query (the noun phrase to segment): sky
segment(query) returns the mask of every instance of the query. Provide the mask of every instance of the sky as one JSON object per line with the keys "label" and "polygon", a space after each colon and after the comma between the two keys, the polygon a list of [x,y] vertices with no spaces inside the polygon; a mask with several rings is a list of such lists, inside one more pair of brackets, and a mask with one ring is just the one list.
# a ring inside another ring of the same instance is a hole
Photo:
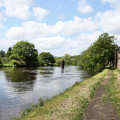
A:
{"label": "sky", "polygon": [[0,0],[0,49],[7,51],[8,48],[13,46],[17,42],[22,40],[27,41],[34,44],[39,53],[44,52],[50,52],[56,56],[62,56],[65,54],[75,55],[79,55],[83,51],[89,47],[98,37],[101,34],[105,32],[109,33],[110,35],[114,35],[116,39],[116,43],[120,44],[120,7],[119,0]]}

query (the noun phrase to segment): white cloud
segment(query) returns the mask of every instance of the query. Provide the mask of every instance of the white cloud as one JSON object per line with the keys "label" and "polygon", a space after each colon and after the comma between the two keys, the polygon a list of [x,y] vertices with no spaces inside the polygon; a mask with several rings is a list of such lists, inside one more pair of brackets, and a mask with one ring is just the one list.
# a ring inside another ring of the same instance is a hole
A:
{"label": "white cloud", "polygon": [[32,2],[32,0],[13,0],[15,1],[11,0],[5,0],[4,5],[4,7],[7,9],[5,11],[7,16],[11,17],[15,17],[23,19],[27,19],[30,15],[31,14],[29,9],[30,9]]}
{"label": "white cloud", "polygon": [[35,7],[34,9],[33,7],[33,11],[36,18],[37,17],[38,20],[41,20],[46,17],[49,13],[49,11],[45,9],[39,7]]}
{"label": "white cloud", "polygon": [[86,18],[88,19],[81,18],[76,16],[75,18],[74,16],[74,20],[70,21],[68,21],[64,22],[62,31],[64,35],[71,35],[80,34],[82,31],[82,33],[87,32],[93,32],[98,29],[98,26],[96,22],[91,18]]}
{"label": "white cloud", "polygon": [[[119,23],[120,19],[120,14],[119,16],[120,11],[119,7],[118,0],[102,0],[102,2],[107,3],[107,4],[112,6],[112,9],[106,10],[107,11],[97,13],[94,17],[83,18],[76,16],[71,20],[64,21],[62,19],[51,25],[46,23],[43,23],[42,20],[43,19],[49,14],[49,11],[40,7],[36,7],[32,8],[32,0],[14,0],[14,4],[12,0],[6,0],[5,3],[6,12],[8,16],[13,17],[17,17],[23,19],[27,19],[30,15],[30,10],[29,12],[30,7],[32,9],[34,14],[33,17],[35,17],[35,21],[27,21],[20,24],[22,25],[17,26],[13,26],[9,29],[8,30],[6,34],[6,41],[10,41],[7,43],[11,43],[11,45],[15,44],[18,41],[22,40],[26,40],[35,44],[36,48],[40,51],[47,51],[51,52],[55,55],[62,55],[68,53],[73,55],[78,54],[82,51],[89,47],[100,34],[100,32],[95,31],[99,31],[111,33],[115,35],[120,36],[120,27]],[[78,9],[80,13],[88,13],[93,11],[93,7],[89,5],[86,0],[79,0],[79,5]],[[0,21],[2,21],[4,17],[3,13],[0,13]],[[36,17],[39,21],[36,22]]]}
{"label": "white cloud", "polygon": [[[35,44],[35,46],[38,50],[40,52],[46,51],[50,52],[55,55],[58,56],[62,56],[67,53],[73,55],[77,55],[79,54],[90,46],[97,38],[100,33],[99,32],[96,32],[92,33],[84,33],[78,34],[80,35],[73,38],[66,38],[59,35],[51,37],[39,37],[35,39],[27,40],[28,41],[34,44]],[[12,40],[7,40],[7,45],[5,43],[2,47],[6,45],[7,46],[9,43],[9,46],[12,46],[17,42],[21,40],[16,40],[10,39]]]}
{"label": "white cloud", "polygon": [[60,24],[62,23],[59,22],[52,26],[53,25],[49,25],[45,23],[41,23],[33,21],[30,21],[22,23],[22,25],[18,27],[11,27],[6,34],[7,39],[20,40],[24,40],[35,39],[41,37],[47,37],[54,36],[60,32],[62,28],[61,28]]}
{"label": "white cloud", "polygon": [[60,36],[55,36],[53,37],[41,37],[34,40],[31,40],[31,42],[35,44],[36,48],[40,51],[49,50],[53,49],[51,50],[59,49],[57,48],[61,47],[65,40],[65,38]]}
{"label": "white cloud", "polygon": [[[38,37],[40,38],[25,40],[27,41],[34,44],[36,49],[40,52],[38,53],[45,51],[51,52],[55,55],[57,55],[58,49],[60,49],[62,47],[66,40],[65,38],[58,35],[59,36],[49,37]],[[19,39],[17,40],[2,40],[1,43],[0,47],[3,49],[6,48],[8,48],[8,45],[10,47],[11,45],[11,47],[19,41],[22,41]],[[4,42],[7,41],[7,44]]]}
{"label": "white cloud", "polygon": [[97,14],[98,24],[99,22],[99,29],[100,27],[103,32],[107,32],[116,34],[120,34],[120,23],[119,25],[120,20],[120,16],[119,11],[115,10],[108,10],[110,11],[105,11],[107,12]]}
{"label": "white cloud", "polygon": [[1,39],[0,42],[0,50],[4,50],[7,51],[8,49],[8,47],[13,46],[16,42],[17,41],[12,41],[4,39],[5,40]]}
{"label": "white cloud", "polygon": [[[87,47],[90,45],[88,41],[86,42],[87,39],[91,40],[89,36],[89,39],[87,36],[91,34],[98,29],[98,25],[97,24],[93,19],[89,18],[86,19],[80,18],[76,16],[73,20],[62,22],[64,21],[59,21],[55,24],[54,25],[50,25],[45,23],[40,22],[32,21],[23,22],[20,27],[11,27],[6,34],[6,39],[9,40],[13,40],[17,42],[17,41],[22,40],[27,40],[30,42],[34,43],[36,47],[39,51],[43,50],[44,51],[51,51],[53,54],[58,55],[56,54],[62,55],[66,53],[73,54],[79,54],[82,49]],[[75,37],[79,35],[79,41],[78,38]],[[75,36],[74,37],[74,38],[71,37]]]}
{"label": "white cloud", "polygon": [[72,38],[65,39],[63,45],[62,43],[62,47],[61,44],[56,51],[52,53],[55,53],[53,54],[60,56],[58,55],[62,56],[67,53],[73,55],[78,55],[83,51],[87,49],[98,37],[100,34],[100,32],[95,32],[91,33],[82,33],[78,35],[80,36],[76,36],[76,37],[72,39]]}
{"label": "white cloud", "polygon": [[79,0],[78,5],[78,11],[83,14],[89,13],[93,11],[93,10],[92,6],[89,5],[86,0]]}
{"label": "white cloud", "polygon": [[59,21],[55,24],[53,25],[49,25],[45,23],[37,22],[33,21],[23,22],[21,26],[17,27],[11,27],[6,34],[7,39],[20,40],[24,40],[35,39],[41,37],[49,37],[59,35],[66,36],[70,36],[80,34],[82,31],[82,33],[89,32],[93,32],[98,29],[98,27],[97,23],[94,22],[91,18],[85,19],[84,19],[77,17],[73,17],[75,18],[71,21],[67,21],[65,22]]}

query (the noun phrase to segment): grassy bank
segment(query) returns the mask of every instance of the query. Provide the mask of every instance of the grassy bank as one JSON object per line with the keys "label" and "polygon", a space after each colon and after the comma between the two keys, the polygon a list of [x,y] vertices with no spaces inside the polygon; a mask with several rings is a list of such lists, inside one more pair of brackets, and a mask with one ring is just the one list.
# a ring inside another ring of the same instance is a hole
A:
{"label": "grassy bank", "polygon": [[116,109],[116,110],[118,114],[120,119],[120,70],[116,70],[114,71],[113,72],[111,76],[111,78],[108,85],[106,87],[107,96],[105,98],[104,96],[104,100],[103,98],[104,102],[109,102],[113,104]]}
{"label": "grassy bank", "polygon": [[52,98],[53,99],[47,100],[44,104],[44,102],[40,100],[40,103],[37,105],[33,105],[32,108],[26,110],[22,113],[21,118],[15,118],[15,120],[78,120],[82,119],[82,118],[84,111],[91,99],[94,95],[96,89],[104,79],[109,70],[104,70],[104,71],[94,76],[79,83],[77,83],[72,87],[68,89],[63,93],[59,95]]}

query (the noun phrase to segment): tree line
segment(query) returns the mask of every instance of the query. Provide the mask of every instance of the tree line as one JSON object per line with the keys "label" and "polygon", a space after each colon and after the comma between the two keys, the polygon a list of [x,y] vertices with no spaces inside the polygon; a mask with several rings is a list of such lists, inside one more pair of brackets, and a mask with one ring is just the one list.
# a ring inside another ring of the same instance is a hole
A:
{"label": "tree line", "polygon": [[80,67],[80,69],[84,70],[90,73],[94,73],[94,74],[101,71],[107,67],[114,67],[115,65],[115,60],[116,50],[118,49],[118,45],[115,44],[115,37],[110,35],[107,33],[102,33],[98,38],[87,50],[83,51],[80,55],[72,56],[68,54],[66,54],[62,57],[57,57],[48,52],[43,52],[39,54],[38,53],[37,48],[36,50],[34,44],[24,41],[17,42],[14,46],[9,48],[7,52],[6,52],[2,50],[0,52],[0,66],[27,66],[25,67],[34,66],[60,66],[62,61],[63,60],[64,60],[66,65],[76,65]]}
{"label": "tree line", "polygon": [[70,65],[75,63],[75,59],[74,59],[68,54],[64,55],[66,56],[60,57],[56,57],[51,54],[52,53],[47,52],[43,52],[39,54],[38,53],[37,48],[36,50],[34,44],[30,43],[26,41],[19,41],[21,42],[17,42],[14,46],[9,48],[7,52],[6,52],[2,50],[0,52],[0,66],[4,66],[9,67],[13,66],[20,67],[28,67],[45,66],[60,66],[61,63],[64,58],[66,65]]}

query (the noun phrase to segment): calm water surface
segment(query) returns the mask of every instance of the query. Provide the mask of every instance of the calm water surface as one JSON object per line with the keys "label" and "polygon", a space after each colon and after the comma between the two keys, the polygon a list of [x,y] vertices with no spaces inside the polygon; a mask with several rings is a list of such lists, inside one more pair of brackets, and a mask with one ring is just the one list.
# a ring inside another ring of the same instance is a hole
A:
{"label": "calm water surface", "polygon": [[78,70],[76,66],[68,66],[70,67],[66,67],[64,73],[61,73],[61,71],[60,67],[47,67],[34,69],[32,68],[10,68],[0,69],[0,120],[12,120],[10,119],[14,117],[20,115],[20,112],[27,108],[29,108],[31,104],[35,104],[37,103],[39,98],[45,99],[50,98],[62,92],[66,89],[72,86],[78,81],[78,82],[84,80],[87,75],[87,74],[83,72]]}

